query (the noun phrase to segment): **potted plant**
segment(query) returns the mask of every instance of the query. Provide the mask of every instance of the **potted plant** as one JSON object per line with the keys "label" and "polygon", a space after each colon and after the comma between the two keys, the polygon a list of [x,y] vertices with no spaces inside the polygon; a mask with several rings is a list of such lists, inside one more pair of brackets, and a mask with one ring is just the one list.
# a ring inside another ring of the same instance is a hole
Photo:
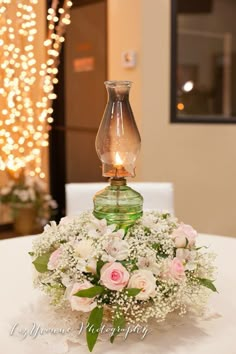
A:
{"label": "potted plant", "polygon": [[15,233],[21,235],[25,235],[41,231],[42,227],[46,224],[51,217],[53,212],[57,207],[57,203],[47,191],[46,185],[44,181],[38,177],[31,177],[23,174],[16,180],[9,180],[8,184],[0,189],[0,202],[3,204],[7,204],[11,207]]}

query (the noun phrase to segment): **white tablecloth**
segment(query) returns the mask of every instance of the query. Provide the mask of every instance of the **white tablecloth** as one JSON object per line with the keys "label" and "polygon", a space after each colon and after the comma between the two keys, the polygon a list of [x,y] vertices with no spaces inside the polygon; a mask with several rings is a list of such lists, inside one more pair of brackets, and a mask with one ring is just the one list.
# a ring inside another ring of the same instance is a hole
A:
{"label": "white tablecloth", "polygon": [[[120,339],[118,343],[111,344],[102,342],[98,343],[95,348],[94,353],[118,354],[124,352],[132,354],[236,354],[236,266],[236,238],[232,238],[209,235],[200,235],[199,240],[201,244],[210,245],[212,250],[218,254],[216,263],[219,269],[219,275],[216,283],[219,294],[213,293],[210,302],[210,310],[211,315],[207,318],[195,321],[181,319],[178,325],[170,323],[169,327],[164,325],[154,330],[142,340],[134,335],[130,335],[126,341]],[[42,345],[42,338],[35,338],[29,337],[25,340],[21,339],[22,335],[15,333],[23,329],[25,317],[31,312],[33,320],[36,324],[38,319],[34,317],[34,310],[32,306],[42,294],[32,287],[32,269],[31,260],[27,253],[31,248],[32,236],[0,241],[0,268],[1,272],[0,303],[0,354],[56,354],[58,349],[50,343],[55,341],[55,337],[47,336],[47,345]],[[69,350],[70,354],[82,354],[88,353],[88,349],[84,346],[73,345]]]}

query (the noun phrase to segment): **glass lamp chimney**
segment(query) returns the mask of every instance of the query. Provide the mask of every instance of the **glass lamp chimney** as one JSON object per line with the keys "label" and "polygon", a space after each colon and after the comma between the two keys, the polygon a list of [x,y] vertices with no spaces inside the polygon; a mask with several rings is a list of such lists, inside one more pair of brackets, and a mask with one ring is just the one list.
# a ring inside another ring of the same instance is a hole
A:
{"label": "glass lamp chimney", "polygon": [[141,147],[141,139],[133,114],[129,101],[129,93],[131,85],[131,81],[106,81],[105,84],[108,95],[108,101],[97,135],[95,145],[98,156],[103,164],[103,177],[113,177],[117,178],[130,177],[135,177],[135,167],[136,159]]}
{"label": "glass lamp chimney", "polygon": [[108,95],[108,100],[103,117],[97,135],[95,145],[98,156],[102,163],[104,177],[110,177],[110,186],[99,192],[94,197],[94,215],[99,219],[105,218],[108,223],[116,223],[117,227],[126,229],[134,223],[142,214],[143,199],[141,195],[126,185],[126,177],[135,177],[135,167],[136,159],[141,147],[141,139],[133,114],[129,101],[129,93],[131,86],[131,81],[106,81],[105,84]]}

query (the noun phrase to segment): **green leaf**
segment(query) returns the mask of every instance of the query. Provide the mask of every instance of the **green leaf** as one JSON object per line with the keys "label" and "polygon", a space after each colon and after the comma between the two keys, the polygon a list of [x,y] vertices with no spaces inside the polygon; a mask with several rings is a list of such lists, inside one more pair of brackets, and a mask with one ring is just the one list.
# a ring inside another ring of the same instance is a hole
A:
{"label": "green leaf", "polygon": [[101,269],[106,262],[103,262],[100,258],[97,262],[97,264],[96,271],[99,278],[100,278],[100,273]]}
{"label": "green leaf", "polygon": [[129,297],[138,295],[142,290],[143,289],[135,288],[128,288],[130,289],[126,289],[126,292]]}
{"label": "green leaf", "polygon": [[66,287],[62,284],[61,283],[55,284],[51,285],[53,284],[41,282],[41,284],[48,287],[52,289],[65,289]]}
{"label": "green leaf", "polygon": [[156,257],[158,257],[167,258],[168,256],[169,255],[165,254],[160,243],[154,243],[150,246],[156,251]]}
{"label": "green leaf", "polygon": [[119,262],[120,263],[126,268],[133,263],[132,262],[131,260],[126,261],[128,260],[124,260]]}
{"label": "green leaf", "polygon": [[131,269],[131,273],[132,272],[139,269],[137,265],[135,264],[134,264]]}
{"label": "green leaf", "polygon": [[200,246],[202,247],[197,247],[193,249],[196,251],[197,251],[204,248],[207,249],[209,248],[206,246]]}
{"label": "green leaf", "polygon": [[27,253],[31,256],[34,256],[34,252],[29,252]]}
{"label": "green leaf", "polygon": [[59,284],[55,284],[53,285],[49,284],[47,285],[54,289],[65,289],[66,288],[63,284],[57,283]]}
{"label": "green leaf", "polygon": [[164,213],[161,215],[162,219],[167,219],[170,215],[170,213]]}
{"label": "green leaf", "polygon": [[97,307],[92,310],[88,320],[87,326],[86,333],[87,344],[90,352],[92,352],[93,349],[96,343],[101,326],[103,317],[103,308],[99,308]]}
{"label": "green leaf", "polygon": [[213,285],[213,281],[208,279],[202,278],[197,278],[201,285],[202,285],[208,288],[214,292],[218,292],[214,284]]}
{"label": "green leaf", "polygon": [[81,290],[74,294],[73,296],[84,297],[88,298],[92,298],[103,293],[105,289],[103,288],[105,287],[99,286],[95,286],[90,288],[82,290]]}
{"label": "green leaf", "polygon": [[128,268],[131,267],[130,270],[131,272],[138,269],[138,268],[136,264],[136,259],[131,260],[126,261],[120,261],[120,262],[126,269],[130,269]]}
{"label": "green leaf", "polygon": [[115,338],[119,333],[121,330],[121,329],[125,328],[125,325],[126,323],[124,315],[118,310],[117,309],[113,323],[113,327],[114,333],[111,337],[110,340],[111,343],[113,343]]}
{"label": "green leaf", "polygon": [[159,251],[160,247],[160,243],[154,243],[153,245],[152,243],[152,248],[157,251]]}
{"label": "green leaf", "polygon": [[51,253],[46,253],[41,256],[39,256],[31,263],[33,263],[37,271],[41,273],[47,272],[48,270],[47,266]]}
{"label": "green leaf", "polygon": [[150,232],[150,228],[146,227],[144,227],[144,230],[146,234],[149,234]]}

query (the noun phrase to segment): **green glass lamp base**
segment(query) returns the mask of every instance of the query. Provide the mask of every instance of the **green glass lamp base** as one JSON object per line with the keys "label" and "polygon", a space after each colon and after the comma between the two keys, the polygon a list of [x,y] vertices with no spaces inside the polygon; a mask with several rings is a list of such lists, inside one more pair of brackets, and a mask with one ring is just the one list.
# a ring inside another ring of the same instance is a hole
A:
{"label": "green glass lamp base", "polygon": [[126,230],[135,223],[135,221],[141,217],[143,213],[143,198],[140,193],[127,186],[126,185],[126,181],[122,179],[116,183],[111,179],[111,185],[100,191],[96,193],[93,200],[94,202],[94,209],[93,213],[96,218],[101,219],[106,219],[109,224],[117,224],[118,228],[122,228]]}

